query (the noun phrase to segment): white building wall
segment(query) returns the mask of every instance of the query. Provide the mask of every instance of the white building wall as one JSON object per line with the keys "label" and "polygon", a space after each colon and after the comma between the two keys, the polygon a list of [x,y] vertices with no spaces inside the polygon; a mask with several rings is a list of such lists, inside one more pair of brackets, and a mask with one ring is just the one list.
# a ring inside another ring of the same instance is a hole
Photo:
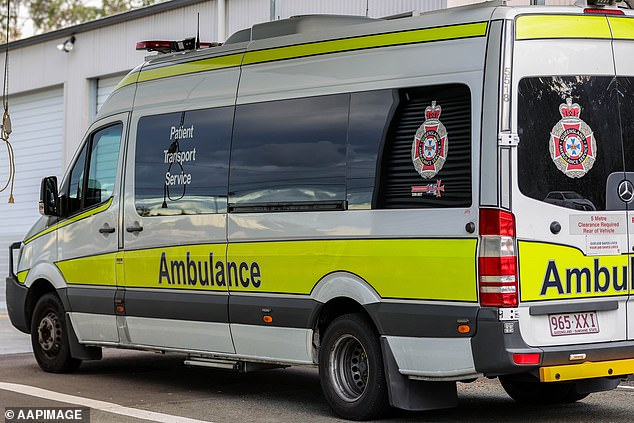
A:
{"label": "white building wall", "polygon": [[[55,169],[59,178],[72,157],[96,111],[97,94],[104,95],[105,91],[97,89],[98,79],[127,72],[142,62],[147,53],[135,51],[135,43],[140,40],[157,39],[170,39],[179,40],[196,35],[197,15],[200,14],[200,36],[203,41],[214,41],[218,40],[217,0],[191,0],[181,7],[89,30],[78,27],[74,49],[69,53],[60,52],[56,46],[69,38],[69,34],[55,39],[39,41],[35,44],[12,47],[9,54],[9,78],[10,106],[13,97],[18,102],[30,97],[31,93],[46,91],[56,93],[60,107],[48,114],[61,121],[60,129],[45,134],[47,141],[57,146],[60,152],[46,157],[56,162],[49,169]],[[274,0],[225,0],[226,12],[224,19],[227,35],[257,23],[269,21],[272,15],[276,18],[286,18],[294,15],[318,13],[366,15],[373,17],[383,17],[409,12],[419,12],[480,2],[476,0]],[[32,128],[18,119],[14,121],[12,139],[15,143],[16,161],[16,204],[5,206],[21,212],[26,207],[36,210],[36,192],[39,188],[39,176],[24,161],[27,153],[19,144]],[[572,4],[575,0],[546,0],[546,4]],[[6,260],[5,245],[0,245],[0,269]],[[527,5],[531,0],[510,0],[511,5]],[[0,194],[0,203],[7,203],[8,191]],[[16,233],[25,233],[28,227],[13,227]],[[4,55],[0,55],[0,66],[4,66]],[[4,274],[0,274],[0,290],[2,283]],[[6,161],[0,161],[0,166],[6,166]],[[29,190],[28,195],[22,195],[23,190]],[[31,204],[22,204],[27,199]]]}
{"label": "white building wall", "polygon": [[276,19],[284,19],[294,15],[320,13],[354,15],[366,15],[370,17],[382,17],[400,14],[406,12],[421,12],[435,10],[446,7],[446,0],[393,0],[389,1],[381,0],[318,0],[308,1],[286,0],[275,0],[275,15]]}
{"label": "white building wall", "polygon": [[[462,6],[470,4],[477,3],[484,1],[485,0],[447,0],[447,7],[455,7]],[[556,6],[562,6],[575,4],[574,3],[578,0],[545,0],[545,5]],[[508,0],[507,3],[510,6],[523,6],[531,4],[531,0]]]}
{"label": "white building wall", "polygon": [[271,0],[226,0],[227,4],[226,12],[227,14],[226,18],[227,38],[233,33],[242,29],[248,28],[254,24],[266,22],[270,20]]}
{"label": "white building wall", "polygon": [[[94,113],[94,80],[101,76],[127,72],[142,62],[147,53],[135,51],[135,42],[147,39],[180,39],[196,36],[197,14],[200,13],[200,35],[202,40],[216,41],[217,34],[216,0],[207,0],[196,4],[88,31],[76,33],[74,48],[69,54],[60,51],[55,47],[69,37],[67,36],[12,50],[9,57],[10,74],[9,89],[12,94],[25,92],[63,84],[65,119],[64,123],[62,165],[66,166],[80,143]],[[367,5],[369,16],[376,17],[388,16],[411,11],[426,11],[444,7],[448,0],[275,0],[274,6],[278,18],[286,18],[293,15],[313,13],[349,14],[365,15]],[[227,36],[236,31],[271,19],[271,0],[225,0]],[[4,63],[1,57],[0,66]]]}

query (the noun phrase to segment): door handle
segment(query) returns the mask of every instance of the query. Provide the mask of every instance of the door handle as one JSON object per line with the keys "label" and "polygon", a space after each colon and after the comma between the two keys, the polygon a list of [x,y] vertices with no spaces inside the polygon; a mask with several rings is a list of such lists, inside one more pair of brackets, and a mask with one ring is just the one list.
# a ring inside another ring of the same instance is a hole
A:
{"label": "door handle", "polygon": [[104,225],[104,226],[99,229],[99,232],[102,234],[107,234],[116,232],[114,227],[110,227],[106,222]]}
{"label": "door handle", "polygon": [[138,233],[142,231],[143,231],[143,227],[138,224],[138,222],[135,222],[135,225],[126,228],[126,231],[130,233]]}

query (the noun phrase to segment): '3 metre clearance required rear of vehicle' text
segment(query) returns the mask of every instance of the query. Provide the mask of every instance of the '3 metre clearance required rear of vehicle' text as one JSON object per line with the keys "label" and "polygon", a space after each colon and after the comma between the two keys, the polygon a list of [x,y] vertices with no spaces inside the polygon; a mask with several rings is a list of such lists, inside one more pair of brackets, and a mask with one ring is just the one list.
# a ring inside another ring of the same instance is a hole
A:
{"label": "'3 metre clearance required rear of vehicle' text", "polygon": [[103,346],[185,354],[186,364],[248,371],[291,365],[318,366],[324,394],[335,414],[348,419],[379,418],[390,406],[414,411],[450,407],[457,404],[456,383],[497,376],[512,399],[533,404],[575,402],[594,392],[615,388],[623,377],[634,372],[634,301],[631,297],[634,237],[634,12],[619,7],[589,4],[584,7],[509,7],[495,3],[388,21],[346,16],[304,16],[255,26],[235,34],[222,46],[196,49],[196,42],[142,42],[139,47],[161,51],[127,74],[104,104],[59,185],[55,176],[42,180],[40,218],[22,241],[12,245],[7,290],[8,310],[14,327],[31,334],[35,357],[44,371],[69,372],[86,360],[100,359]]}

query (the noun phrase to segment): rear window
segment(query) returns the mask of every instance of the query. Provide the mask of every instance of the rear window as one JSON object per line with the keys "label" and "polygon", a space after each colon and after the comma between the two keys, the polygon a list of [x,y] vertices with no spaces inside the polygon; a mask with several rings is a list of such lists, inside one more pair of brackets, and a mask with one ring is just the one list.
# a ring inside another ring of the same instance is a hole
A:
{"label": "rear window", "polygon": [[616,80],[612,77],[588,76],[526,77],[519,82],[518,128],[519,141],[518,156],[519,187],[522,193],[531,198],[564,207],[583,211],[608,210],[619,208],[614,201],[616,187],[610,186],[621,181],[624,169],[623,150],[619,118],[619,102]]}

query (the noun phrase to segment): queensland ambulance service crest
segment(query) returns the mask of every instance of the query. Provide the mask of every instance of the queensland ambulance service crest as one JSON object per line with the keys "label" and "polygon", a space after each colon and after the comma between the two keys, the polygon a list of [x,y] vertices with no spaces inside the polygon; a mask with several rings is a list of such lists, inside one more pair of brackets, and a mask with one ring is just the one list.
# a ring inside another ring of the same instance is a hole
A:
{"label": "queensland ambulance service crest", "polygon": [[440,121],[441,108],[434,100],[431,105],[425,108],[425,116],[426,119],[416,132],[411,153],[413,164],[418,173],[425,179],[433,178],[442,168],[446,160],[448,143],[447,132],[445,127]]}
{"label": "queensland ambulance service crest", "polygon": [[576,103],[572,103],[572,98],[567,98],[566,103],[560,105],[559,109],[562,119],[552,128],[549,146],[550,155],[557,168],[567,176],[571,178],[581,178],[591,169],[596,159],[597,150],[596,141],[592,130],[584,121],[580,119],[581,107]]}

